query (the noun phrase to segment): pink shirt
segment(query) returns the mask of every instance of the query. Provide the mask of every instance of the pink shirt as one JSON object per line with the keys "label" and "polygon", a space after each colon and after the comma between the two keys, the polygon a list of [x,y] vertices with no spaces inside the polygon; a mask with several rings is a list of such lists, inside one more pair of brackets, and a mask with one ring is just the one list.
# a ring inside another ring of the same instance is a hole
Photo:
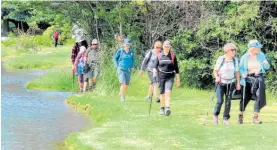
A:
{"label": "pink shirt", "polygon": [[257,61],[257,56],[249,56],[248,61],[248,73],[251,74],[253,73],[258,74],[260,73],[261,67],[258,60]]}

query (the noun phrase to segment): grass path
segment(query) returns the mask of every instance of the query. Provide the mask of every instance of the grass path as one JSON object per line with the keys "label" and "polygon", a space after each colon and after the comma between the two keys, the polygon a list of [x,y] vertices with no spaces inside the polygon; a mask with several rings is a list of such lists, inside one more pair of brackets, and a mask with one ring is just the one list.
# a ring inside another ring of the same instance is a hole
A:
{"label": "grass path", "polygon": [[[151,115],[148,115],[149,102],[145,102],[144,98],[147,87],[147,78],[134,76],[128,92],[127,101],[122,104],[117,96],[109,96],[101,97],[94,94],[85,94],[80,97],[72,96],[67,101],[82,110],[86,109],[88,116],[94,120],[94,126],[86,128],[83,132],[71,134],[66,140],[66,146],[72,149],[166,149],[222,149],[232,149],[236,150],[241,149],[277,149],[277,101],[272,97],[268,96],[268,105],[262,109],[260,117],[265,123],[261,125],[252,125],[253,102],[250,102],[245,114],[245,124],[241,125],[236,124],[236,120],[238,112],[239,101],[232,101],[231,118],[231,126],[224,126],[221,120],[219,125],[211,125],[212,117],[211,113],[215,103],[214,101],[210,110],[206,126],[202,126],[202,122],[213,92],[209,91],[203,91],[186,88],[174,88],[173,93],[173,98],[171,108],[173,113],[168,117],[158,115],[159,108],[159,104],[153,103]],[[222,120],[223,109],[219,117]]]}
{"label": "grass path", "polygon": [[62,47],[54,48],[44,48],[43,51],[38,52],[34,53],[17,53],[12,46],[10,47],[6,47],[2,45],[1,46],[1,50],[2,56],[1,54],[1,59],[5,61],[4,63],[4,67],[8,69],[22,69],[20,70],[27,69],[38,70],[54,68],[62,68],[69,67],[71,66],[70,62],[71,48],[73,46],[67,45]]}
{"label": "grass path", "polygon": [[[213,101],[212,108],[208,108],[213,92],[187,88],[178,88],[174,87],[172,95],[173,99],[171,104],[172,114],[168,117],[158,115],[159,105],[153,102],[151,115],[148,115],[149,103],[144,100],[145,94],[149,84],[146,74],[142,77],[135,74],[132,78],[125,103],[121,103],[117,95],[111,95],[101,96],[96,93],[109,93],[98,89],[93,93],[87,93],[80,96],[71,96],[66,101],[80,111],[86,111],[88,116],[93,120],[93,126],[86,127],[82,132],[73,133],[68,136],[65,141],[65,146],[69,149],[85,150],[98,149],[149,149],[166,150],[170,149],[174,150],[193,149],[227,149],[242,150],[247,149],[251,150],[270,149],[277,149],[277,99],[267,94],[267,106],[262,109],[260,117],[263,122],[262,125],[252,125],[253,100],[250,102],[245,114],[245,124],[241,125],[236,124],[236,120],[238,112],[239,101],[232,101],[230,126],[224,126],[222,123],[222,109],[220,117],[220,124],[215,126],[211,124],[212,118],[212,111],[215,104],[216,100]],[[51,72],[28,83],[27,85],[28,89],[71,91],[70,54],[71,46],[54,49],[50,48],[42,53],[17,55],[12,60],[12,52],[7,50],[12,48],[2,47],[2,54],[1,58],[7,59],[4,64],[6,67],[14,69],[39,69],[62,68]],[[206,126],[201,125],[207,109],[209,113]]]}

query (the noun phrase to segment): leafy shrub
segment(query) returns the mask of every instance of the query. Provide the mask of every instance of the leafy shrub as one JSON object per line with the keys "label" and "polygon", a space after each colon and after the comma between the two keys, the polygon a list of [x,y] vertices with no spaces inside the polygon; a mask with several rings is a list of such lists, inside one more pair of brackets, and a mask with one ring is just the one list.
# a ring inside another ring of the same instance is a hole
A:
{"label": "leafy shrub", "polygon": [[50,27],[49,27],[43,32],[43,36],[45,36],[52,40],[53,39],[53,35],[56,30],[57,30],[61,33],[60,34],[59,44],[62,45],[67,42],[68,39],[71,39],[71,26],[69,24],[65,24],[62,26],[54,25]]}
{"label": "leafy shrub", "polygon": [[43,35],[31,35],[28,33],[26,33],[18,31],[18,35],[16,38],[13,33],[9,33],[9,38],[7,41],[3,41],[2,44],[5,46],[15,46],[16,50],[16,52],[20,53],[33,52],[42,50],[42,47],[48,47],[52,45],[52,40],[47,37]]}
{"label": "leafy shrub", "polygon": [[272,52],[267,53],[268,60],[269,60],[271,65],[271,69],[267,72],[266,79],[267,88],[276,96],[277,96],[277,52],[272,51]]}
{"label": "leafy shrub", "polygon": [[100,50],[100,54],[101,60],[100,69],[101,71],[98,77],[99,77],[96,90],[97,90],[100,95],[109,95],[114,94],[118,91],[120,84],[118,80],[116,69],[114,66],[113,61],[113,56],[114,50],[115,48],[110,47],[110,48],[105,45],[102,45],[102,47]]}
{"label": "leafy shrub", "polygon": [[206,59],[190,59],[188,60],[184,60],[179,62],[180,75],[182,83],[187,86],[198,88],[209,88],[213,86],[214,85],[214,81],[213,80],[211,66],[208,64]]}

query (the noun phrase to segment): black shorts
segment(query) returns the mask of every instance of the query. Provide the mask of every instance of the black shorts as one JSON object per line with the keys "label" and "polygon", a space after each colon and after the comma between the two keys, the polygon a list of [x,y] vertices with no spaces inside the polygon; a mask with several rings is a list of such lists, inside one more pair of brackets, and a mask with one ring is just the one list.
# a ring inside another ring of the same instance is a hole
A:
{"label": "black shorts", "polygon": [[173,86],[174,80],[174,75],[173,77],[167,78],[159,78],[159,82],[160,94],[164,94],[166,90],[170,90],[171,91]]}

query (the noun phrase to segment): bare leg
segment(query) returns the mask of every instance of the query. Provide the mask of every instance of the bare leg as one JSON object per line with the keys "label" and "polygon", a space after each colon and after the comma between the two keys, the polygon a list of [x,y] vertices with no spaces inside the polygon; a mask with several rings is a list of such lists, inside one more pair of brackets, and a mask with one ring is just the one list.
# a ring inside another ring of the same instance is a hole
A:
{"label": "bare leg", "polygon": [[161,107],[165,107],[165,94],[160,94]]}
{"label": "bare leg", "polygon": [[170,107],[171,96],[171,92],[172,91],[169,90],[165,91],[165,103],[166,107]]}

